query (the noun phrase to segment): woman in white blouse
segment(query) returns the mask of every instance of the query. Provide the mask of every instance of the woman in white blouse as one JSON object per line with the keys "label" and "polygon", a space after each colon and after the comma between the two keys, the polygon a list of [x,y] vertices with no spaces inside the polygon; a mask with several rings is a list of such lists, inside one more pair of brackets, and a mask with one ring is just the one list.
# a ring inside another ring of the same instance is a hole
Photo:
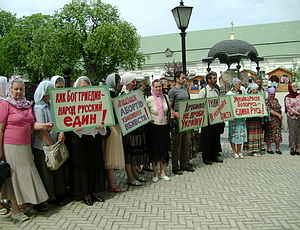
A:
{"label": "woman in white blouse", "polygon": [[[146,134],[147,140],[147,144],[151,161],[153,166],[154,176],[152,179],[153,182],[157,182],[161,178],[165,180],[165,181],[169,181],[171,179],[166,175],[165,166],[169,161],[169,156],[168,152],[171,147],[170,135],[167,117],[168,107],[169,100],[167,95],[163,95],[162,90],[162,85],[160,80],[153,80],[151,87],[151,95],[146,101],[153,119],[150,123],[147,124]],[[159,177],[157,165],[159,161],[160,165],[160,177]]]}

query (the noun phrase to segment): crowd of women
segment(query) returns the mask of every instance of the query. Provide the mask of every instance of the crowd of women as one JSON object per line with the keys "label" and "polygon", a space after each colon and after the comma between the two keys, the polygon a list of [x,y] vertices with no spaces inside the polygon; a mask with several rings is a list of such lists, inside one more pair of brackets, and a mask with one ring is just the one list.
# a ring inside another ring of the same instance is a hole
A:
{"label": "crowd of women", "polygon": [[[152,164],[153,172],[152,182],[156,182],[160,180],[171,181],[170,177],[166,173],[166,167],[169,161],[169,153],[171,146],[168,118],[170,111],[169,100],[168,96],[163,94],[162,83],[158,80],[154,80],[151,85],[151,96],[146,99],[146,103],[153,118],[151,122],[123,136],[117,120],[115,125],[107,127],[100,126],[87,129],[78,128],[72,132],[56,133],[53,129],[53,116],[51,110],[49,91],[52,88],[63,88],[65,84],[63,76],[54,76],[48,81],[42,81],[38,86],[34,94],[34,104],[25,98],[25,89],[23,80],[17,76],[12,76],[7,83],[7,77],[1,77],[0,126],[0,159],[4,159],[10,164],[11,177],[6,180],[1,190],[1,199],[9,200],[12,220],[21,221],[28,220],[30,215],[34,214],[38,211],[48,211],[48,203],[58,205],[65,205],[66,184],[71,185],[75,200],[81,200],[87,205],[93,205],[93,202],[105,202],[100,193],[106,190],[110,192],[122,192],[127,190],[115,184],[114,171],[120,169],[125,169],[127,177],[127,184],[134,186],[141,186],[146,180],[143,176],[139,166]],[[242,154],[242,144],[244,148],[255,156],[262,146],[264,138],[267,145],[267,152],[272,154],[271,143],[275,143],[275,152],[281,154],[279,147],[282,140],[281,133],[281,125],[282,119],[281,108],[275,96],[276,88],[268,88],[269,97],[265,100],[271,114],[266,125],[264,137],[260,118],[235,119],[229,122],[229,140],[235,158],[245,158]],[[300,137],[300,117],[299,113],[300,103],[300,97],[295,83],[289,83],[289,93],[285,98],[285,110],[288,120],[291,155],[299,155]],[[53,171],[46,167],[43,145],[52,145],[58,141],[65,142],[70,153],[68,161],[57,170]],[[115,73],[107,76],[105,83],[109,88],[112,99],[120,95],[129,93],[136,89],[136,76],[130,73],[126,73],[121,77]],[[86,87],[92,85],[90,79],[86,77],[79,77],[74,83],[73,87]],[[232,88],[228,95],[241,93],[241,81],[233,78]],[[254,83],[247,88],[247,92],[253,94],[258,93],[258,85]],[[0,205],[0,214],[7,214],[9,209]]]}

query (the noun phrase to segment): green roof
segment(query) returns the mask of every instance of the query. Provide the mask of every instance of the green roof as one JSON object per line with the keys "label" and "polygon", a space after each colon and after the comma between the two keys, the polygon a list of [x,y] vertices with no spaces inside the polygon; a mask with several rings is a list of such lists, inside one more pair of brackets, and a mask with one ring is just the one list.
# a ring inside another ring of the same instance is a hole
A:
{"label": "green roof", "polygon": [[[294,21],[276,23],[262,24],[247,26],[234,27],[234,38],[248,42],[256,48],[260,57],[267,59],[272,58],[300,57],[300,20]],[[173,59],[180,61],[181,59],[181,38],[179,33],[145,37],[141,37],[141,46],[140,51],[150,55],[150,59],[146,62],[145,66],[163,65],[168,62],[172,62]],[[187,63],[201,63],[203,58],[206,58],[209,51],[216,43],[225,40],[229,40],[231,32],[231,27],[225,28],[194,31],[188,31],[186,37]],[[168,47],[173,53],[172,57],[166,57],[165,51]]]}

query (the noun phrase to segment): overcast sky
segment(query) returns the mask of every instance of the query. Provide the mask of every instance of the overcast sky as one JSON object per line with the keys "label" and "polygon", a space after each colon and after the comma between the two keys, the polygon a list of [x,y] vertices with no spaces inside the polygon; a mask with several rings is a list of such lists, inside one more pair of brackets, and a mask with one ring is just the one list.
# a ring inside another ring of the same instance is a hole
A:
{"label": "overcast sky", "polygon": [[[233,20],[236,26],[251,25],[285,21],[300,20],[300,0],[185,0],[184,4],[190,6],[194,6],[189,26],[187,31],[201,30],[217,28],[230,27]],[[135,26],[141,36],[147,36],[171,33],[178,33],[180,32],[176,25],[171,11],[175,6],[179,5],[180,0],[103,0],[102,2],[111,4],[118,7],[121,17]],[[71,2],[71,0],[0,0],[0,9],[16,13],[18,18],[19,17],[36,13],[51,14],[63,7],[66,4]]]}

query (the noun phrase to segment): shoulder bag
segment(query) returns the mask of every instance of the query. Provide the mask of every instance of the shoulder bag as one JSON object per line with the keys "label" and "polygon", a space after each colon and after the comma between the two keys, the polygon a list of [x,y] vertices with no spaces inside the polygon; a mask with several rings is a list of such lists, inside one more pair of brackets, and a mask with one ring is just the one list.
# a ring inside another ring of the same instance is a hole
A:
{"label": "shoulder bag", "polygon": [[63,163],[68,159],[69,155],[69,153],[64,143],[65,142],[60,142],[58,141],[54,144],[48,147],[38,132],[35,132],[37,136],[43,147],[44,152],[45,156],[45,160],[47,167],[51,170],[58,170]]}
{"label": "shoulder bag", "polygon": [[167,118],[169,126],[169,131],[175,132],[179,130],[179,128],[178,119],[176,118],[171,118],[171,109],[167,99],[165,95],[163,94],[164,97],[166,101],[168,107]]}

